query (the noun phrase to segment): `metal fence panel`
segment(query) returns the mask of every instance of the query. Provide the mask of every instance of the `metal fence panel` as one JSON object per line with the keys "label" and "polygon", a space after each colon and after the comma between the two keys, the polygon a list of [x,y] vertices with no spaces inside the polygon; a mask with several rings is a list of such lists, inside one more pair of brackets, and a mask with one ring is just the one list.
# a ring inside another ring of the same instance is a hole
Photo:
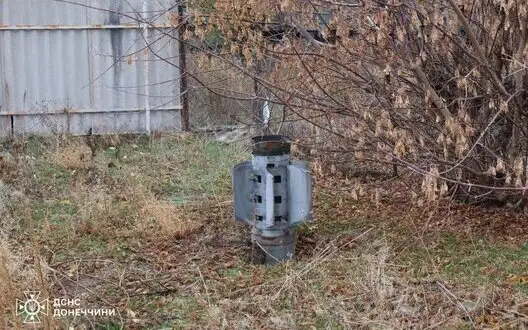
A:
{"label": "metal fence panel", "polygon": [[[181,130],[178,56],[179,52],[175,24],[176,9],[171,0],[74,0],[75,4],[51,0],[1,0],[0,8],[0,135],[38,133],[51,133],[68,132],[74,134],[86,134],[91,128],[93,133],[114,133]],[[142,17],[152,25],[148,28],[136,19]]]}
{"label": "metal fence panel", "polygon": [[[7,91],[7,82],[3,76],[3,73],[5,70],[5,49],[1,45],[5,45],[4,40],[4,34],[0,32],[0,72],[2,75],[0,75],[0,113],[7,110],[6,104],[7,100],[7,95],[5,94]],[[0,136],[4,136],[9,134],[11,129],[10,124],[10,118],[2,116],[0,116]],[[2,16],[1,8],[0,4],[0,19]]]}

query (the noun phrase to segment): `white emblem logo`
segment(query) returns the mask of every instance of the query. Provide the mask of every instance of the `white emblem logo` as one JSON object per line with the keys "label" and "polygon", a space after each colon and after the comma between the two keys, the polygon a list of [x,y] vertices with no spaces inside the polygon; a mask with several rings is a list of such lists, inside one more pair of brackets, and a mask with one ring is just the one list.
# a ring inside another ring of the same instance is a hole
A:
{"label": "white emblem logo", "polygon": [[27,323],[31,324],[40,323],[41,321],[39,317],[40,314],[44,315],[48,315],[48,299],[46,299],[39,301],[40,291],[25,291],[24,294],[26,299],[23,301],[17,299],[16,304],[16,314],[24,317],[23,323]]}

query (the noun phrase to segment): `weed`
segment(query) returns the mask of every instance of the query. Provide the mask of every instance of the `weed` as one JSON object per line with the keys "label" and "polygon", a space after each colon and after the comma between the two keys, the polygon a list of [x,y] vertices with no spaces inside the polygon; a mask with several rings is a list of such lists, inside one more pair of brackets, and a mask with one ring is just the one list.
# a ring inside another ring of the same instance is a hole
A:
{"label": "weed", "polygon": [[[231,167],[250,156],[244,147],[217,143],[193,135],[174,135],[95,138],[90,141],[90,157],[82,155],[88,152],[86,138],[31,138],[20,143],[23,155],[10,160],[15,170],[2,174],[11,180],[0,181],[0,261],[5,267],[0,268],[0,309],[6,311],[0,328],[21,328],[21,320],[13,310],[13,302],[24,297],[23,291],[40,290],[50,298],[78,295],[91,306],[114,308],[127,317],[120,320],[78,320],[84,325],[101,329],[135,328],[142,329],[310,328],[321,329],[367,328],[455,328],[509,325],[520,328],[527,322],[523,308],[528,294],[526,286],[528,247],[525,236],[508,231],[508,239],[501,239],[498,233],[465,229],[467,205],[446,215],[437,210],[419,208],[397,201],[375,208],[368,202],[368,196],[358,198],[346,189],[351,185],[324,174],[314,183],[314,222],[299,227],[299,259],[276,267],[252,265],[247,262],[249,248],[240,242],[247,231],[232,220]],[[66,319],[43,317],[43,326],[50,329],[66,323]],[[496,224],[495,215],[489,215],[488,228]],[[523,226],[512,228],[522,233]],[[487,227],[481,224],[470,229]]]}

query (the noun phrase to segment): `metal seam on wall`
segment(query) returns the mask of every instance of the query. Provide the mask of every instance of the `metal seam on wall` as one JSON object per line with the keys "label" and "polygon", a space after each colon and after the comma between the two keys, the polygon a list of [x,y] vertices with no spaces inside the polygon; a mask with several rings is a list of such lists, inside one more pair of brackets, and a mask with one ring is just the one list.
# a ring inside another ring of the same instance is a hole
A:
{"label": "metal seam on wall", "polygon": [[[61,111],[41,112],[26,112],[22,111],[14,112],[0,112],[0,116],[7,116],[30,115],[55,115],[72,114],[95,113],[108,113],[131,112],[143,112],[146,110],[143,108],[136,108],[132,109],[79,109],[69,109]],[[158,108],[150,109],[150,111],[172,111],[181,110],[183,106],[179,105],[181,106]]]}
{"label": "metal seam on wall", "polygon": [[[52,25],[0,25],[0,31],[13,31],[36,30],[95,30],[102,29],[100,30],[111,29],[136,29],[141,28],[136,24],[134,25],[82,25],[74,26]],[[146,25],[150,29],[173,29],[174,27],[170,25]]]}

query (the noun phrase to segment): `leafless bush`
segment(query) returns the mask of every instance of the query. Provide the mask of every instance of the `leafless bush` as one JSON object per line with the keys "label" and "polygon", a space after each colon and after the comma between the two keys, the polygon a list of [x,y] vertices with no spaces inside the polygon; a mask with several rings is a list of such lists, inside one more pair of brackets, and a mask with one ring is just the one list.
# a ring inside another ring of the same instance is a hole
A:
{"label": "leafless bush", "polygon": [[[286,112],[294,114],[334,137],[331,146],[354,154],[356,161],[394,162],[419,174],[424,178],[423,191],[430,198],[450,193],[481,198],[485,196],[504,200],[523,192],[526,186],[527,131],[524,123],[528,118],[526,110],[528,18],[527,5],[521,2],[433,0],[404,2],[394,1],[364,1],[356,4],[328,1],[250,1],[227,0],[217,1],[216,12],[208,15],[232,46],[224,58],[231,59],[233,54],[242,54],[246,62],[245,67],[231,60],[233,66],[251,76],[269,91]],[[251,64],[265,57],[274,58],[273,70],[257,75]],[[267,31],[276,24],[283,26],[279,42],[271,43]],[[332,18],[323,24],[315,14],[325,9],[332,10]],[[306,32],[313,26],[321,28],[323,41]]]}
{"label": "leafless bush", "polygon": [[189,106],[191,126],[194,128],[207,128],[222,125],[250,125],[253,123],[252,112],[252,101],[249,99],[252,95],[252,79],[245,75],[238,73],[229,65],[215,58],[207,57],[193,52],[188,53],[187,70],[191,73],[189,81]]}

